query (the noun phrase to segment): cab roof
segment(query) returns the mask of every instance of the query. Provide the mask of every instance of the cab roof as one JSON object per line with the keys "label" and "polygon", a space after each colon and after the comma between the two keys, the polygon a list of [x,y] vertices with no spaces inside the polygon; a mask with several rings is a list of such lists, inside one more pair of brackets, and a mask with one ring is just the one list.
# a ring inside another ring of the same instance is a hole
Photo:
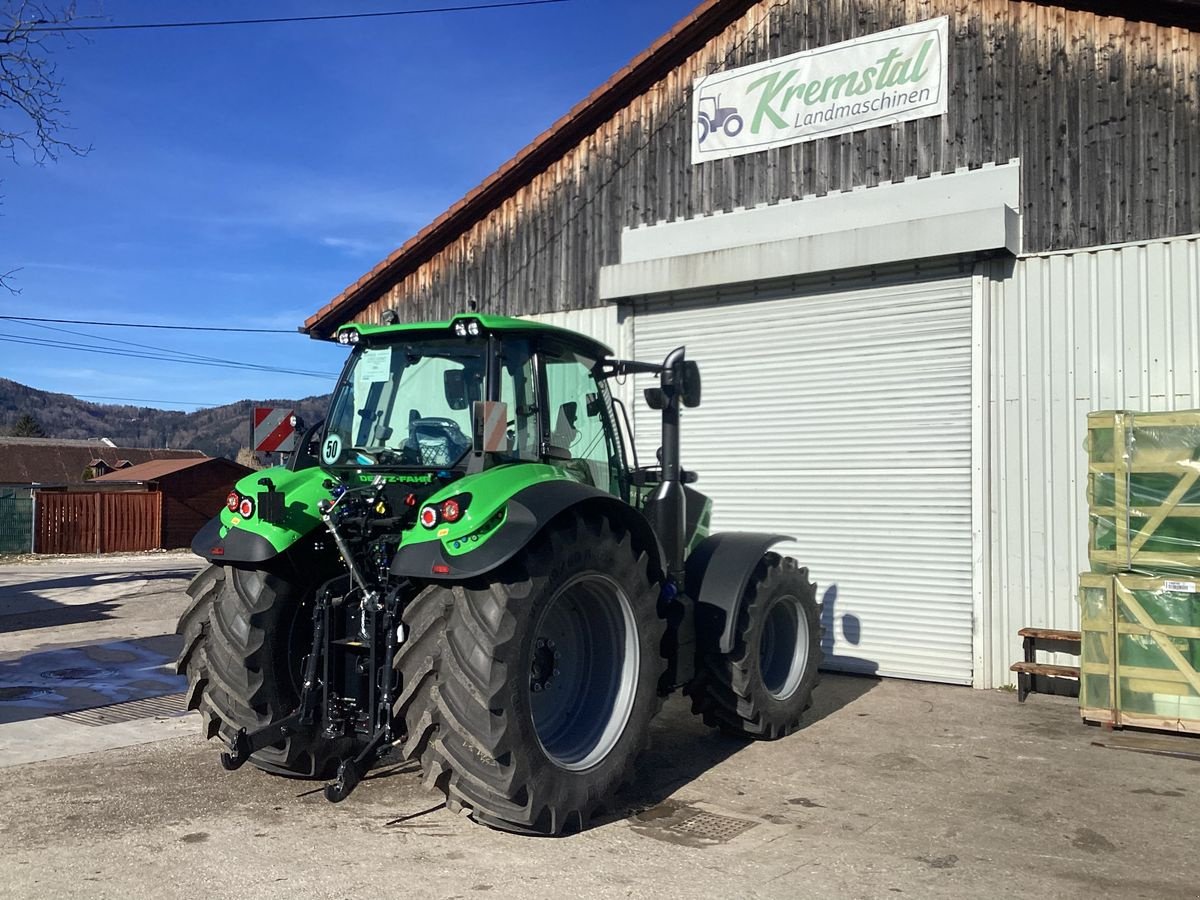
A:
{"label": "cab roof", "polygon": [[454,323],[477,322],[484,331],[492,334],[531,337],[537,335],[553,337],[572,348],[595,360],[613,356],[613,351],[605,344],[590,337],[568,329],[523,319],[483,314],[458,314],[451,319],[442,321],[402,323],[385,325],[350,323],[340,326],[334,334],[334,338],[343,331],[352,330],[367,338],[393,334],[401,334],[415,338],[438,338],[454,336]]}

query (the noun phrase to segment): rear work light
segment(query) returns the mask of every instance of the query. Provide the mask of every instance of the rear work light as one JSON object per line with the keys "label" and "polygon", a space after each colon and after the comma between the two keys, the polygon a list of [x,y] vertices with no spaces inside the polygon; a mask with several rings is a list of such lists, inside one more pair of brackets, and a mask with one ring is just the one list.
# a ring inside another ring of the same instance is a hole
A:
{"label": "rear work light", "polygon": [[480,336],[483,332],[481,325],[477,320],[467,319],[469,320],[458,320],[453,323],[453,333],[460,338]]}

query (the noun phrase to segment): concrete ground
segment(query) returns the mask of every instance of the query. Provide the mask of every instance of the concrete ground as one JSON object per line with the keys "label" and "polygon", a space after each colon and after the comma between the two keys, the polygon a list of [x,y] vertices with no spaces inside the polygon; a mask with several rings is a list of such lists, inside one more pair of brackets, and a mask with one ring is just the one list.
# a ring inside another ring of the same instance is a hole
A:
{"label": "concrete ground", "polygon": [[[121,724],[145,729],[148,742],[112,749],[71,748],[73,754],[5,766],[5,735],[31,719],[0,723],[0,897],[1037,897],[1193,898],[1200,895],[1200,762],[1094,747],[1104,732],[1080,724],[1074,700],[1035,695],[1023,706],[1010,693],[827,675],[802,731],[777,743],[745,744],[706,729],[689,714],[686,703],[672,699],[655,725],[636,785],[614,800],[612,814],[583,833],[560,839],[523,838],[489,830],[444,810],[410,766],[381,767],[343,804],[329,805],[313,783],[273,778],[250,768],[224,773],[217,763],[217,748],[195,735],[194,714],[173,721],[187,725],[189,734],[163,739],[154,720]],[[0,661],[59,647],[58,632],[84,623],[46,625],[37,641],[7,629],[8,567],[0,567]],[[133,628],[155,621],[149,607],[127,595],[124,600],[88,600],[125,606]],[[146,579],[139,591],[182,590],[180,575]],[[183,606],[181,597],[159,597],[157,609]],[[14,633],[29,645],[13,650]]]}

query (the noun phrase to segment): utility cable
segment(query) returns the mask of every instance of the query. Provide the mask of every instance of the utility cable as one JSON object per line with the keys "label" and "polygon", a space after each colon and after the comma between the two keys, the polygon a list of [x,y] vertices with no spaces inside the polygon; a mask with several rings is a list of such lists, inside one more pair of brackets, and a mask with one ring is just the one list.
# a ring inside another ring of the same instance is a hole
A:
{"label": "utility cable", "polygon": [[71,335],[79,337],[90,338],[112,344],[126,346],[189,358],[224,364],[224,360],[210,356],[191,353],[184,351],[101,336],[64,328],[32,322],[17,322],[22,325]]}
{"label": "utility cable", "polygon": [[379,18],[476,11],[508,9],[565,3],[571,0],[511,0],[504,2],[372,12],[246,19],[94,25],[61,25],[44,21],[35,23],[26,30],[44,32],[69,32],[168,29],[277,24]]}
{"label": "utility cable", "polygon": [[142,403],[149,404],[154,403],[203,408],[208,408],[208,404],[185,401],[155,399],[114,397],[110,396],[77,394],[66,392],[49,392],[53,393],[63,393],[75,399],[89,400],[101,400],[120,401],[126,403]]}
{"label": "utility cable", "polygon": [[191,331],[216,332],[261,333],[299,335],[298,331],[291,329],[242,328],[217,326],[174,325],[160,324],[116,322],[64,319],[8,315],[0,315],[0,320],[98,326]]}
{"label": "utility cable", "polygon": [[81,352],[124,357],[228,369],[245,370],[319,378],[326,380],[336,378],[335,373],[322,373],[288,369],[233,361],[217,361],[211,362],[178,358],[134,351],[122,351],[114,349],[100,348],[69,342],[53,342],[41,341],[35,338],[6,335],[0,335],[0,341]]}

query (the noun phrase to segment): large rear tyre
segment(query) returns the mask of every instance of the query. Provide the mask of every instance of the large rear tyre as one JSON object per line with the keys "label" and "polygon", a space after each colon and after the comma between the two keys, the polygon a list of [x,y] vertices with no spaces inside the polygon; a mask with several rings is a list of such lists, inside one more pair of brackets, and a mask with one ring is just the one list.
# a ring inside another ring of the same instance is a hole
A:
{"label": "large rear tyre", "polygon": [[[284,579],[263,571],[210,565],[196,576],[186,590],[193,600],[180,618],[176,633],[183,635],[183,646],[175,670],[188,676],[187,708],[200,710],[204,738],[220,737],[227,742],[241,727],[251,732],[289,714],[297,707],[303,659],[311,650],[312,597]],[[327,777],[336,762],[335,743],[312,735],[293,735],[250,756],[250,763],[268,772],[297,777]]]}
{"label": "large rear tyre", "polygon": [[818,683],[821,658],[819,607],[816,601],[816,585],[809,581],[807,569],[797,567],[796,561],[769,552],[762,558],[746,590],[736,628],[734,649],[727,655],[712,650],[704,655],[699,675],[689,690],[693,698],[693,712],[701,714],[706,724],[747,738],[774,740],[797,730],[804,712],[811,706],[813,690]]}
{"label": "large rear tyre", "polygon": [[420,758],[427,784],[445,793],[448,806],[496,829],[550,835],[581,828],[630,777],[634,760],[647,739],[649,723],[659,708],[658,683],[666,667],[660,647],[665,627],[657,612],[658,589],[651,579],[648,556],[622,525],[600,518],[590,521],[572,515],[553,526],[490,582],[429,588],[405,609],[409,635],[394,661],[401,676],[401,693],[394,711],[406,724],[405,754]]}

